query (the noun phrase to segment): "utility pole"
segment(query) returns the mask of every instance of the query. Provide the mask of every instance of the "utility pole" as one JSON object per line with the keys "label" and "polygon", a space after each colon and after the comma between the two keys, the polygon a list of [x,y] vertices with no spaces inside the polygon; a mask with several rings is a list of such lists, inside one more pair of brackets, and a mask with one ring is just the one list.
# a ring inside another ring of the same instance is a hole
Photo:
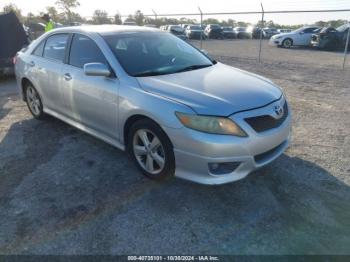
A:
{"label": "utility pole", "polygon": [[343,65],[342,67],[344,71],[345,68],[346,60],[349,46],[350,32],[350,21],[348,21],[348,30],[346,42],[345,47],[344,54]]}
{"label": "utility pole", "polygon": [[262,16],[261,22],[260,35],[259,50],[259,55],[258,60],[259,64],[261,61],[261,56],[262,44],[263,36],[264,20],[264,10],[263,5],[261,2]]}
{"label": "utility pole", "polygon": [[200,13],[200,24],[201,28],[202,32],[201,30],[200,41],[200,48],[202,51],[202,46],[203,34],[204,32],[202,26],[203,18],[203,14],[201,9],[198,5],[198,9]]}

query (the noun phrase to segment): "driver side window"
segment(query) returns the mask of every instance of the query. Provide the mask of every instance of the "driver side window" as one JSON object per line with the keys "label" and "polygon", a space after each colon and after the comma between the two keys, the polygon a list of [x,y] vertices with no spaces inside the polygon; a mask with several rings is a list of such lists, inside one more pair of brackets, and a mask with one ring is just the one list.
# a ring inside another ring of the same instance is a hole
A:
{"label": "driver side window", "polygon": [[85,64],[90,63],[102,63],[107,65],[108,64],[104,56],[101,51],[97,45],[93,40],[86,36],[78,34],[75,34],[72,41],[69,59],[69,64],[76,67],[83,68]]}

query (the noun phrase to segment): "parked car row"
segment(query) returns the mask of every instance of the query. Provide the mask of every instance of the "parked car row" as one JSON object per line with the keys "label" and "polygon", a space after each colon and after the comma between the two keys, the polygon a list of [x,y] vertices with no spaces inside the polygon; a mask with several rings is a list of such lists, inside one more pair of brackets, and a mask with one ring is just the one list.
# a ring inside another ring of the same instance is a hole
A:
{"label": "parked car row", "polygon": [[320,49],[330,50],[334,50],[338,49],[345,48],[348,33],[350,26],[350,24],[344,24],[344,25],[337,28],[327,27],[322,28],[317,34],[313,34],[311,37],[311,41],[310,43],[312,47]]}
{"label": "parked car row", "polygon": [[346,43],[347,36],[350,26],[350,24],[345,24],[335,29],[336,28],[328,27],[307,26],[303,27],[291,32],[287,33],[278,34],[271,37],[270,41],[270,45],[287,48],[290,48],[294,46],[310,46],[319,49],[330,50],[334,50],[344,48]]}

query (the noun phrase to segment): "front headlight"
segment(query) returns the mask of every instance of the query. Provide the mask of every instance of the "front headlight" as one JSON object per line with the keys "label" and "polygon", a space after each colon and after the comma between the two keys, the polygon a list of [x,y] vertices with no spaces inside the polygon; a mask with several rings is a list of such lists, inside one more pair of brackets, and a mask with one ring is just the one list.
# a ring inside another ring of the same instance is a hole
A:
{"label": "front headlight", "polygon": [[215,134],[232,135],[242,137],[246,137],[247,135],[238,125],[228,118],[211,116],[195,115],[176,112],[175,114],[182,124],[187,127],[198,131]]}
{"label": "front headlight", "polygon": [[281,36],[276,36],[275,39],[281,39],[283,37]]}

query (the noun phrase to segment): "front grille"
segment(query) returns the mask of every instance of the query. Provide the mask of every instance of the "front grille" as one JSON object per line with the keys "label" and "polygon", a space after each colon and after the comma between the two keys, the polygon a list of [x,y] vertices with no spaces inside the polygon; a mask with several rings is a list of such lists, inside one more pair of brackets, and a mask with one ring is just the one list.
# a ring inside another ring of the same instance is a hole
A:
{"label": "front grille", "polygon": [[288,115],[288,107],[286,101],[283,107],[284,111],[284,115],[279,119],[275,119],[275,118],[269,115],[264,115],[255,117],[245,118],[245,121],[257,132],[263,132],[278,127],[284,122]]}

